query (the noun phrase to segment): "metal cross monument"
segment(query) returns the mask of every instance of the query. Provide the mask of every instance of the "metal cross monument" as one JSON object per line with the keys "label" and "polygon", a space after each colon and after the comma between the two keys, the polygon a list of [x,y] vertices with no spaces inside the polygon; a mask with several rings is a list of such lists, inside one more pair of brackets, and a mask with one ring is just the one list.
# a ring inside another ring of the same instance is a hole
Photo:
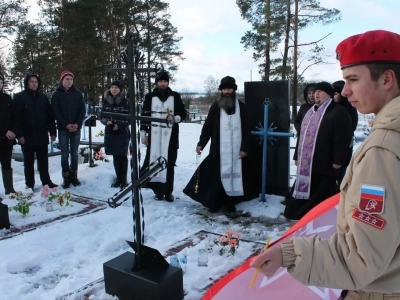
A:
{"label": "metal cross monument", "polygon": [[269,106],[271,103],[267,97],[264,101],[264,124],[257,127],[258,131],[251,131],[251,134],[258,136],[260,140],[262,140],[263,144],[262,163],[262,188],[260,196],[260,201],[265,203],[265,197],[267,181],[267,157],[268,139],[272,145],[275,140],[275,137],[293,137],[295,133],[289,132],[291,133],[279,132],[273,132],[278,127],[273,127],[273,123],[268,127],[268,122]]}

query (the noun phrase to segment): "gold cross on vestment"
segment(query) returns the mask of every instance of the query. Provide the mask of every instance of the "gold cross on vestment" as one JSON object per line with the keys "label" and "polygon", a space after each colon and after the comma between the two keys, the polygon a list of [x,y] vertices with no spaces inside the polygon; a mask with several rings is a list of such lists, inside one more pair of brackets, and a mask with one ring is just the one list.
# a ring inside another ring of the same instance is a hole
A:
{"label": "gold cross on vestment", "polygon": [[166,110],[167,115],[168,114],[172,114],[173,110],[172,110],[168,108]]}

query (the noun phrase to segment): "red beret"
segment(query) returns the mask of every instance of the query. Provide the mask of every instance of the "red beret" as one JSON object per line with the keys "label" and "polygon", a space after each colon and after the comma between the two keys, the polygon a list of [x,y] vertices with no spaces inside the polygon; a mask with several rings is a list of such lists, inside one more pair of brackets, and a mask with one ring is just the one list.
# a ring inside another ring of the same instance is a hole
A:
{"label": "red beret", "polygon": [[351,66],[372,63],[396,63],[400,64],[400,35],[393,32],[382,30],[370,31],[349,37],[341,42],[336,49],[336,57],[340,63],[341,69]]}

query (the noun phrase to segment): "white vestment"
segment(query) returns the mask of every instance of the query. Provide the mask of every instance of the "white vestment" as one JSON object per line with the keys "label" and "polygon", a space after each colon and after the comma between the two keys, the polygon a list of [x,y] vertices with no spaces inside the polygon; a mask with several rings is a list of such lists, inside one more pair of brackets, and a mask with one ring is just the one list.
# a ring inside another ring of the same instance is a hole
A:
{"label": "white vestment", "polygon": [[227,195],[230,196],[244,196],[242,174],[242,159],[239,158],[242,140],[242,133],[240,111],[239,101],[236,98],[235,105],[235,113],[229,116],[224,109],[220,109],[220,158],[221,178],[222,184]]}
{"label": "white vestment", "polygon": [[[165,123],[152,122],[151,131],[150,157],[149,164],[150,165],[161,156],[168,160],[168,152],[172,128],[167,127]],[[158,97],[154,96],[152,100],[151,108],[152,112],[151,116],[155,118],[159,118],[166,119],[168,114],[174,115],[174,97],[170,95],[164,103]],[[167,170],[165,169],[151,179],[150,182],[159,182],[164,183],[166,182]]]}

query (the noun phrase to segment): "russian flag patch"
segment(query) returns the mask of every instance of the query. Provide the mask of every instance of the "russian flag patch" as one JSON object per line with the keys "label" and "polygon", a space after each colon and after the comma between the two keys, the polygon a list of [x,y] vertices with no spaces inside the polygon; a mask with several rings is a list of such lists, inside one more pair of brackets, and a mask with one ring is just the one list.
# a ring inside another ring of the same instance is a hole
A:
{"label": "russian flag patch", "polygon": [[385,188],[381,186],[377,186],[362,184],[361,189],[359,205],[359,209],[364,212],[371,214],[382,214],[384,211],[385,192]]}

